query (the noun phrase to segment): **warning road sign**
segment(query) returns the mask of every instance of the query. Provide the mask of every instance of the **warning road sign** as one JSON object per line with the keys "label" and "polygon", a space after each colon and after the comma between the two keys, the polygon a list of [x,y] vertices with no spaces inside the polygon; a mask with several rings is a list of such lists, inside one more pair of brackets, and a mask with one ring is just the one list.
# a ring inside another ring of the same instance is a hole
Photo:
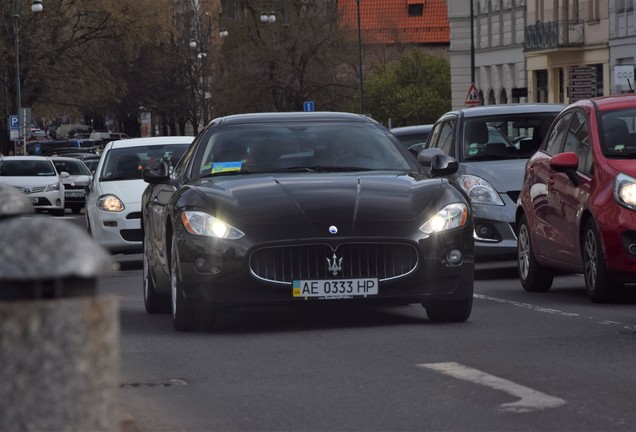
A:
{"label": "warning road sign", "polygon": [[475,106],[480,104],[479,98],[476,87],[474,83],[471,83],[471,85],[465,100],[465,104],[471,106]]}

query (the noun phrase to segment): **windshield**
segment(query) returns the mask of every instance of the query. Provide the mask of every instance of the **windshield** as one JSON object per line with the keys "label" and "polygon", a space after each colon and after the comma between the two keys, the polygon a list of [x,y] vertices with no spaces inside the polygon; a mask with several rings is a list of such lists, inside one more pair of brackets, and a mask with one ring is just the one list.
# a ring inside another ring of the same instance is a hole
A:
{"label": "windshield", "polygon": [[78,160],[52,160],[58,173],[65,172],[72,176],[85,175],[91,175],[91,173],[84,163]]}
{"label": "windshield", "polygon": [[539,148],[547,130],[558,113],[526,113],[515,115],[503,115],[491,117],[469,118],[464,121],[461,155],[464,161],[491,160],[528,158]]}
{"label": "windshield", "polygon": [[202,142],[195,160],[193,175],[200,177],[221,174],[242,174],[276,172],[308,172],[379,170],[417,171],[413,161],[400,151],[400,144],[390,137],[390,133],[366,123],[325,122],[324,123],[253,124],[218,128]]}
{"label": "windshield", "polygon": [[0,176],[14,176],[21,177],[44,176],[56,176],[57,174],[53,165],[50,161],[46,160],[24,160],[26,159],[14,160],[0,159]]}
{"label": "windshield", "polygon": [[171,170],[177,163],[190,144],[187,143],[183,144],[173,144],[142,146],[112,149],[104,155],[105,159],[101,170],[100,181],[119,180],[141,179],[142,170],[147,166],[160,161],[166,162]]}
{"label": "windshield", "polygon": [[607,157],[614,158],[623,158],[636,159],[636,108],[603,112],[599,114],[599,133],[603,152]]}

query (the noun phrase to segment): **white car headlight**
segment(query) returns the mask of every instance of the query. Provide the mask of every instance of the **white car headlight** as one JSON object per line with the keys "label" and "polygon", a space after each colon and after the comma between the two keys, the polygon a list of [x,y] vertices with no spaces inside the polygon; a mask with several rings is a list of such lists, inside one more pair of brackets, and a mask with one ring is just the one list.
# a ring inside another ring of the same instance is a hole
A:
{"label": "white car headlight", "polygon": [[472,175],[461,175],[458,180],[461,187],[467,194],[473,203],[496,205],[503,206],[504,204],[497,192],[487,181],[480,177]]}
{"label": "white car headlight", "polygon": [[614,192],[615,198],[619,204],[636,211],[636,179],[630,176],[621,173],[617,175],[615,179]]}
{"label": "white car headlight", "polygon": [[103,195],[98,198],[96,204],[97,208],[107,211],[114,212],[122,212],[125,208],[123,203],[117,196],[110,194],[106,194],[108,195]]}
{"label": "white car headlight", "polygon": [[448,205],[438,212],[421,226],[420,229],[423,233],[429,235],[433,233],[444,231],[464,226],[466,224],[468,216],[468,210],[466,205],[462,203],[454,203]]}
{"label": "white car headlight", "polygon": [[244,233],[213,216],[204,212],[198,211],[186,211],[180,214],[182,222],[187,231],[191,234],[211,237],[229,239],[233,240],[238,239],[244,236]]}
{"label": "white car headlight", "polygon": [[45,192],[58,191],[60,190],[60,183],[58,182],[47,186],[46,185]]}

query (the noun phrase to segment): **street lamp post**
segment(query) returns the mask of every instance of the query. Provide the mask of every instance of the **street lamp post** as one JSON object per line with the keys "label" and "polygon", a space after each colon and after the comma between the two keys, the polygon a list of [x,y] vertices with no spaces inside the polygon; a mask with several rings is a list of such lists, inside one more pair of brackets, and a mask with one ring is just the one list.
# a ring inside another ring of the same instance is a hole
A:
{"label": "street lamp post", "polygon": [[358,39],[358,43],[359,65],[358,63],[359,71],[359,80],[360,102],[360,113],[364,115],[364,92],[363,81],[362,58],[362,48],[361,27],[360,4],[360,0],[356,0],[357,6],[357,23]]}
{"label": "street lamp post", "polygon": [[[14,14],[15,50],[16,86],[16,105],[18,120],[18,127],[19,131],[18,135],[18,139],[22,138],[23,152],[26,156],[26,118],[23,118],[21,96],[20,62],[19,61],[19,21],[20,15],[19,4],[19,0],[14,0]],[[38,13],[43,10],[42,0],[33,0],[31,8],[33,12]]]}

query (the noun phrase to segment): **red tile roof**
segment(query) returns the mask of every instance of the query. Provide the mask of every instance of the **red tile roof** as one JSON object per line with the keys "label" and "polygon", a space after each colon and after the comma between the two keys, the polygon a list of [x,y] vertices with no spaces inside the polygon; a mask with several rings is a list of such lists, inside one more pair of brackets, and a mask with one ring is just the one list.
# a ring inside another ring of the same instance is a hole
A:
{"label": "red tile roof", "polygon": [[[392,44],[396,43],[427,44],[450,44],[450,30],[446,0],[360,0],[360,17],[363,42],[367,44]],[[340,0],[339,5],[341,24],[357,30],[357,0]],[[408,16],[409,5],[423,4],[423,16]]]}

